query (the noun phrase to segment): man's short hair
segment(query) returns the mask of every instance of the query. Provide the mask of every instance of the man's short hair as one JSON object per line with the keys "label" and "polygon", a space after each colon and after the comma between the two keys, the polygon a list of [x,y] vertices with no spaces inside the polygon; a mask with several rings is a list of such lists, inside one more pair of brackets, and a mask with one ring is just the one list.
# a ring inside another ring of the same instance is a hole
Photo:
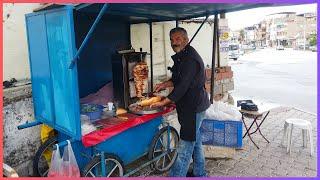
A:
{"label": "man's short hair", "polygon": [[180,32],[187,38],[188,38],[188,36],[187,32],[184,28],[180,27],[177,27],[170,30],[170,37],[173,33]]}

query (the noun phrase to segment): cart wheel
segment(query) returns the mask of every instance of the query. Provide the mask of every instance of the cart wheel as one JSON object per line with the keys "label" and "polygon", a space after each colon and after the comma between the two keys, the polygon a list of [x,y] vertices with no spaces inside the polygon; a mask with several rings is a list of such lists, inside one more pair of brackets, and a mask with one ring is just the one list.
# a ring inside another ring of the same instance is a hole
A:
{"label": "cart wheel", "polygon": [[177,148],[179,140],[179,137],[177,132],[175,128],[169,126],[170,130],[169,148],[170,150],[168,152],[168,146],[167,148],[168,142],[168,126],[166,126],[161,129],[154,138],[152,142],[151,148],[149,150],[148,157],[149,161],[157,157],[166,152],[168,153],[155,162],[151,164],[151,168],[155,168],[156,172],[161,173],[166,171],[169,170],[175,161],[177,156]]}
{"label": "cart wheel", "polygon": [[51,137],[42,144],[39,148],[33,160],[33,172],[34,176],[39,177],[46,177],[48,173],[50,165],[51,157],[53,150],[53,145],[58,143],[57,138],[58,137]]}
{"label": "cart wheel", "polygon": [[[105,157],[106,173],[106,177],[120,177],[124,175],[124,170],[122,161],[117,156],[113,154],[105,153]],[[99,156],[95,156],[92,161],[91,161],[86,165],[81,174],[82,177],[102,177],[101,164],[101,157]]]}

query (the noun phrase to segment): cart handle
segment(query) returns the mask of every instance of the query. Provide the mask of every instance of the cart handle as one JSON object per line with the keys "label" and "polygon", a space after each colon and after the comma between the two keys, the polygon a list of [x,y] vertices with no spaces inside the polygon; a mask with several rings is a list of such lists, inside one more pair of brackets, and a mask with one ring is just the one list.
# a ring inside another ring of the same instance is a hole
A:
{"label": "cart handle", "polygon": [[42,122],[36,120],[30,123],[28,121],[24,124],[17,126],[18,130],[19,130],[31,127],[36,126],[42,124]]}
{"label": "cart handle", "polygon": [[69,143],[70,143],[70,144],[76,141],[75,139],[70,139],[72,140],[66,140],[54,145],[53,150],[56,150],[58,146],[60,148],[61,148],[65,146]]}

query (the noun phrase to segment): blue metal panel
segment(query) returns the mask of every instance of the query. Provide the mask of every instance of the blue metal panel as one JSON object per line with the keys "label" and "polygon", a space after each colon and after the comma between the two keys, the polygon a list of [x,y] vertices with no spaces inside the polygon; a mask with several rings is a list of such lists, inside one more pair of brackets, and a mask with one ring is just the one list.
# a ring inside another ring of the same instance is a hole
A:
{"label": "blue metal panel", "polygon": [[[109,3],[110,8],[106,14],[111,15],[120,15],[128,19],[132,23],[143,23],[165,21],[182,20],[194,18],[203,17],[207,15],[215,15],[215,14],[232,12],[249,9],[261,7],[282,6],[292,5],[294,4],[284,3],[234,3]],[[79,11],[90,13],[97,13],[101,10],[102,3],[94,3],[92,4],[79,4],[75,5],[75,9]],[[44,9],[61,7],[54,4],[50,7],[42,8]],[[300,4],[296,2],[295,4]],[[303,4],[303,2],[300,3]]]}
{"label": "blue metal panel", "polygon": [[97,25],[100,21],[100,20],[104,14],[108,6],[106,5],[108,4],[104,4],[102,8],[96,18],[93,24],[90,29],[85,38],[81,44],[73,59],[71,64],[70,64],[69,68],[73,68],[81,53],[86,45],[88,41],[92,35],[94,31],[95,30]]}
{"label": "blue metal panel", "polygon": [[43,122],[51,126],[54,126],[54,113],[52,93],[52,87],[51,80],[49,59],[48,55],[47,40],[46,27],[44,14],[39,14],[41,15],[26,16],[27,34],[28,39],[29,57],[31,73],[32,83],[32,90],[35,115],[36,120]]}
{"label": "blue metal panel", "polygon": [[[78,71],[79,89],[80,97],[83,97],[89,94],[97,91],[104,85],[112,80],[112,69],[111,56],[116,53],[116,48],[126,47],[130,47],[130,26],[128,22],[122,19],[115,17],[104,17],[99,23],[94,31],[93,35],[89,40],[87,46],[83,50],[78,61],[77,60]],[[74,17],[75,21],[75,31],[76,43],[77,47],[79,47],[89,30],[92,24],[96,17],[96,15],[90,15],[79,12],[76,12]]]}
{"label": "blue metal panel", "polygon": [[[237,11],[254,8],[260,7],[277,6],[290,5],[288,4],[260,3],[244,3],[240,4],[222,3],[162,3],[110,3],[109,8],[106,14],[120,15],[125,17],[129,19],[131,23],[139,23],[154,22],[163,21],[182,20],[200,17],[203,17],[207,15],[212,15],[221,13],[225,13]],[[96,3],[85,6],[79,5],[83,7],[78,9],[81,11],[91,13],[97,13],[103,4]]]}
{"label": "blue metal panel", "polygon": [[97,149],[101,150],[107,153],[112,153],[116,155],[123,161],[124,165],[126,165],[136,160],[143,155],[147,153],[151,145],[153,139],[155,135],[158,131],[158,128],[162,121],[162,117],[160,117],[135,127],[129,129],[107,140],[102,143],[97,145]]}
{"label": "blue metal panel", "polygon": [[52,80],[55,115],[55,129],[56,129],[70,136],[75,139],[80,140],[81,136],[80,115],[80,110],[78,90],[77,68],[71,69],[67,69],[75,53],[74,29],[73,24],[73,13],[72,8],[65,8],[63,9],[45,14],[47,29],[47,37],[49,54],[50,64],[50,69]]}

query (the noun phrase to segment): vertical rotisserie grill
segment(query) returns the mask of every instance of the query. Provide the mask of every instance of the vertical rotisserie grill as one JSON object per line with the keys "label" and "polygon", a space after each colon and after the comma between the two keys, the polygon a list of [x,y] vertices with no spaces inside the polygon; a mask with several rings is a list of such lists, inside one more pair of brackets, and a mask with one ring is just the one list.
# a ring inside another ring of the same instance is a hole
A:
{"label": "vertical rotisserie grill", "polygon": [[118,106],[123,107],[127,109],[129,105],[136,102],[149,92],[149,79],[148,72],[149,74],[149,69],[146,62],[146,52],[130,52],[128,53],[121,53],[123,54],[117,53],[112,56],[112,68],[114,96],[114,100],[118,103]]}

